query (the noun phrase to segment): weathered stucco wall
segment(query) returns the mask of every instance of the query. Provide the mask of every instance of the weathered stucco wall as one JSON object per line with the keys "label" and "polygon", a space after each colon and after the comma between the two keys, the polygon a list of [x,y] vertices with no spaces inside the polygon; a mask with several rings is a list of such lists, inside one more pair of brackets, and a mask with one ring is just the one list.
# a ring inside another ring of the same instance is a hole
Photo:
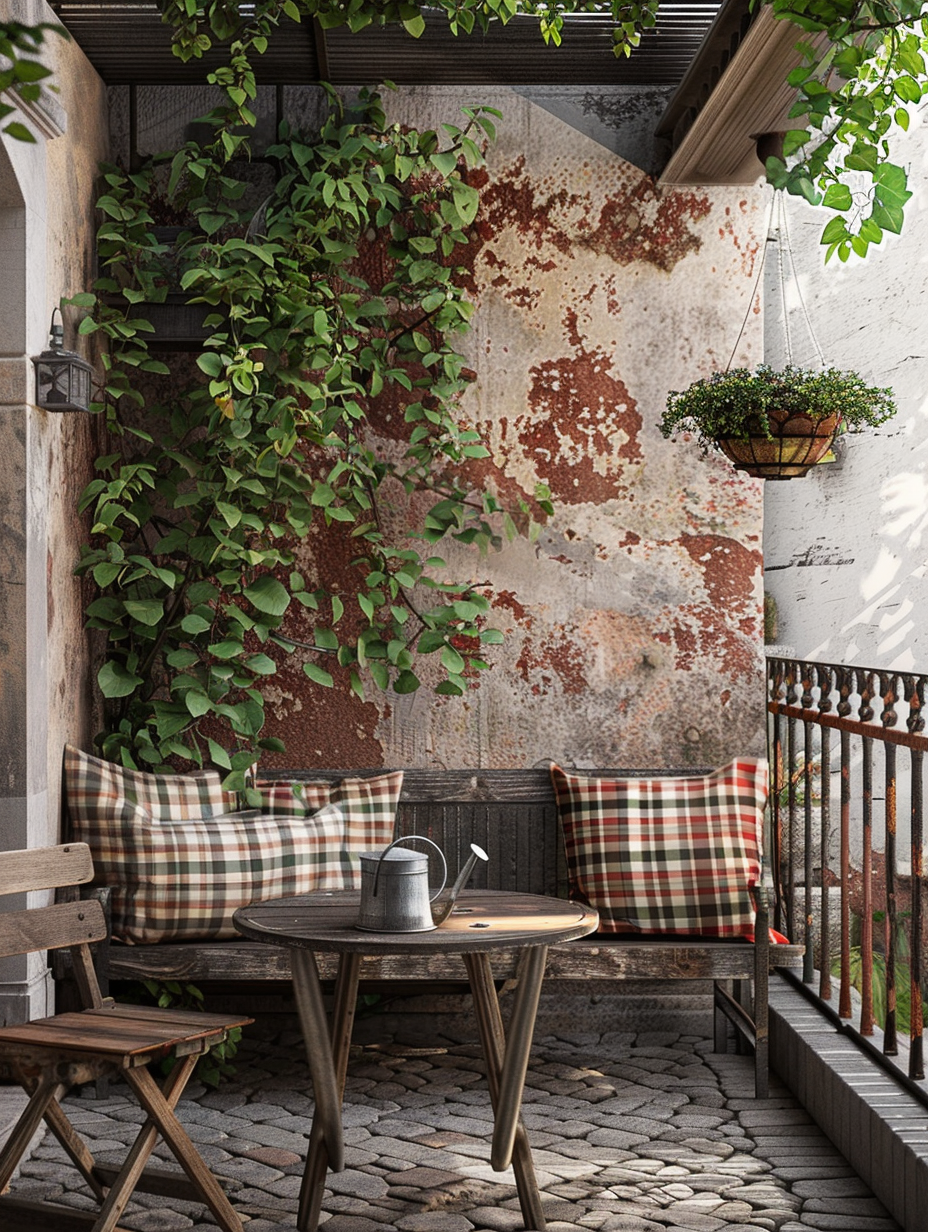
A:
{"label": "weathered stucco wall", "polygon": [[[736,475],[721,458],[702,458],[693,442],[666,442],[656,427],[667,393],[727,362],[747,316],[738,358],[749,364],[761,359],[760,301],[754,297],[764,212],[761,189],[658,193],[649,177],[614,151],[641,149],[641,110],[656,106],[646,91],[640,108],[623,95],[592,121],[588,101],[546,90],[544,109],[510,89],[419,87],[386,94],[391,119],[428,128],[460,121],[460,106],[480,101],[504,113],[482,185],[483,202],[468,275],[478,309],[465,350],[477,377],[461,409],[485,434],[493,458],[477,465],[504,497],[532,492],[537,481],[551,485],[558,512],[535,546],[519,540],[487,558],[442,550],[456,574],[481,581],[495,602],[492,623],[507,633],[506,646],[492,649],[492,667],[465,698],[439,698],[426,686],[413,696],[353,695],[342,677],[333,691],[312,686],[295,662],[266,687],[270,733],[284,737],[288,751],[272,760],[282,765],[361,767],[378,765],[525,766],[557,759],[585,767],[705,765],[763,748],[761,589],[762,484]],[[170,147],[209,103],[209,91],[143,89],[138,94],[139,146],[144,152]],[[287,88],[283,108],[288,119],[311,130],[320,122],[319,90]],[[331,577],[333,540],[320,535],[299,550],[304,575],[312,578],[323,561]],[[114,147],[124,150],[127,139],[125,91],[114,91]],[[261,91],[257,109],[266,129],[273,116],[273,92]],[[605,124],[631,125],[608,140]],[[560,118],[573,116],[595,139]]]}
{"label": "weathered stucco wall", "polygon": [[[91,428],[85,415],[52,415],[33,406],[33,357],[47,347],[51,313],[61,297],[87,288],[93,264],[93,178],[108,143],[105,90],[78,47],[50,35],[42,54],[59,89],[45,112],[23,117],[38,139],[31,145],[0,136],[0,583],[0,766],[0,850],[42,845],[58,840],[61,753],[66,739],[86,744],[91,737],[91,663],[83,629],[79,585],[72,576],[80,539],[75,496],[93,474]],[[0,970],[0,1021],[17,1021],[45,1010],[47,970],[38,955],[32,960],[8,961]],[[54,13],[39,0],[26,3],[0,1],[0,12],[26,22],[55,21]],[[80,350],[70,316],[66,316],[66,346]]]}
{"label": "weathered stucco wall", "polygon": [[[454,565],[485,584],[495,600],[494,623],[508,635],[479,684],[463,699],[437,697],[426,689],[402,698],[371,695],[367,702],[312,687],[298,670],[284,674],[272,696],[273,726],[288,742],[283,764],[523,766],[559,759],[578,766],[674,766],[711,763],[762,748],[761,484],[735,475],[720,458],[702,459],[695,444],[663,441],[656,426],[667,393],[727,362],[749,305],[753,307],[740,354],[745,363],[760,360],[760,304],[751,305],[763,214],[760,193],[727,190],[662,193],[635,167],[510,90],[478,98],[502,110],[498,143],[491,149],[472,267],[472,291],[479,306],[466,350],[478,377],[462,408],[486,436],[493,458],[484,468],[501,493],[531,492],[538,480],[551,486],[558,513],[535,546],[519,540],[486,559],[455,557]],[[386,99],[392,119],[431,126],[453,121],[473,92],[426,87],[402,90]],[[313,567],[313,544],[302,553],[308,572]]]}
{"label": "weathered stucco wall", "polygon": [[[813,329],[829,365],[856,370],[873,383],[894,388],[900,413],[880,428],[840,439],[838,463],[819,467],[801,481],[767,485],[765,542],[766,586],[778,603],[779,638],[801,658],[928,671],[923,614],[928,601],[928,252],[928,137],[924,124],[913,119],[912,129],[899,144],[897,159],[907,166],[913,191],[901,237],[889,236],[863,260],[823,267],[823,250],[818,241],[825,217],[791,197],[789,201],[790,230],[802,295],[808,307]],[[785,344],[773,262],[767,313],[766,355],[772,364],[785,361]],[[787,287],[795,361],[815,365],[792,283]]]}

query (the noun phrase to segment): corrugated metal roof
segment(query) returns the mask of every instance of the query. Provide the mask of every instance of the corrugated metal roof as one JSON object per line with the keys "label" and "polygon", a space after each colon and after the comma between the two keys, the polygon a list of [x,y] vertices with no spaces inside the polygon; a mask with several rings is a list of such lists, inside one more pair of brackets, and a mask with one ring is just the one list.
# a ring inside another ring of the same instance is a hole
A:
{"label": "corrugated metal roof", "polygon": [[[346,26],[325,31],[309,21],[296,25],[288,20],[271,39],[267,52],[255,66],[259,82],[266,84],[301,84],[326,80],[334,84],[374,84],[389,79],[398,84],[568,84],[599,85],[676,84],[681,80],[719,8],[719,0],[690,0],[661,4],[656,28],[644,33],[641,46],[630,58],[613,56],[611,21],[601,14],[568,15],[561,47],[545,46],[536,19],[516,17],[506,26],[496,25],[485,35],[453,36],[442,14],[427,16],[425,33],[417,40],[398,26],[373,26],[352,35]],[[171,53],[171,35],[155,3],[134,0],[52,0],[52,6],[107,84],[187,84],[202,81],[221,59],[215,51],[186,65]]]}

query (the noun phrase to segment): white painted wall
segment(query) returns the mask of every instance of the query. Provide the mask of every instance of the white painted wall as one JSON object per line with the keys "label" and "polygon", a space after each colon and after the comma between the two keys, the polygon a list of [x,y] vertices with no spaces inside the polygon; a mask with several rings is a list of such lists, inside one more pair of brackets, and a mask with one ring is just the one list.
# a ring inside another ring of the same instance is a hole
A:
{"label": "white painted wall", "polygon": [[[913,127],[896,149],[915,194],[909,204],[902,236],[889,236],[864,259],[823,264],[825,250],[818,240],[828,215],[792,197],[788,201],[788,222],[797,278],[786,277],[786,300],[794,363],[816,367],[817,358],[804,321],[799,296],[805,303],[815,336],[829,366],[855,370],[875,384],[894,388],[899,414],[879,428],[840,438],[835,463],[814,468],[805,479],[765,484],[765,588],[778,605],[778,639],[799,659],[928,673],[928,296],[928,126],[913,119]],[[767,362],[779,367],[787,358],[776,247],[769,245],[766,275],[765,351]],[[900,871],[909,868],[909,757],[900,748],[898,814]],[[882,755],[877,748],[874,765],[874,850],[884,849]],[[859,751],[851,765],[852,792],[858,808],[862,793]],[[858,816],[851,832],[852,857],[858,867],[863,853]],[[833,759],[831,768],[832,800],[839,799],[839,764]]]}
{"label": "white painted wall", "polygon": [[[879,428],[841,439],[838,463],[816,468],[803,480],[765,484],[765,587],[778,603],[779,641],[792,647],[797,657],[870,666],[928,671],[928,635],[924,624],[928,599],[928,127],[916,121],[897,149],[915,191],[901,236],[887,238],[862,261],[854,257],[843,267],[835,257],[825,268],[819,237],[828,215],[790,197],[788,218],[799,286],[826,361],[894,389],[900,409],[897,417]],[[766,358],[776,366],[787,360],[774,249],[771,244],[767,265]],[[794,362],[814,365],[815,358],[797,301],[796,286],[787,279]]]}

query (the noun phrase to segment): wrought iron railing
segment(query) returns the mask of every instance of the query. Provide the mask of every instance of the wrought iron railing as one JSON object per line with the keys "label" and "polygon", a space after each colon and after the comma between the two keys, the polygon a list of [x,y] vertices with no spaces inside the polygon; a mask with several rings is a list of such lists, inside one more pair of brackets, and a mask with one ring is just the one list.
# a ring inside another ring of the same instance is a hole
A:
{"label": "wrought iron railing", "polygon": [[924,755],[928,748],[924,712],[928,675],[769,657],[767,665],[774,868],[778,892],[774,925],[807,947],[803,980],[857,1033],[916,1080],[924,1079],[923,1026],[926,938],[923,806]]}

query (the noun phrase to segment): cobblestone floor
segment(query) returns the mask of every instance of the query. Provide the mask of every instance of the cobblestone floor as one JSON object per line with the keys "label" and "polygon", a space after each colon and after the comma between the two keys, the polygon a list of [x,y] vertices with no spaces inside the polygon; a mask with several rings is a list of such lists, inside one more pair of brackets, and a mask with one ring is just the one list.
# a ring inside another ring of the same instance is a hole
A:
{"label": "cobblestone floor", "polygon": [[[810,1229],[850,1232],[898,1232],[898,1227],[797,1103],[775,1082],[770,1101],[753,1100],[751,1060],[714,1054],[707,1039],[669,1034],[583,1034],[565,1030],[537,1038],[523,1106],[550,1232],[664,1232],[669,1228],[701,1232],[805,1232]],[[468,1232],[472,1229],[509,1232],[522,1226],[511,1173],[493,1173],[488,1164],[490,1111],[478,1046],[446,1039],[429,1047],[396,1039],[354,1048],[345,1105],[347,1168],[329,1179],[323,1206],[327,1232]],[[293,1023],[268,1028],[242,1042],[236,1077],[216,1091],[193,1085],[178,1111],[215,1173],[228,1180],[236,1209],[250,1220],[247,1232],[279,1232],[294,1228],[302,1161],[312,1110],[311,1088]],[[141,1116],[121,1088],[101,1100],[89,1091],[73,1099],[75,1118],[102,1159],[129,1141]],[[14,1184],[14,1192],[88,1209],[93,1205],[54,1140],[47,1136]],[[202,1206],[139,1194],[121,1223],[140,1232],[170,1232],[210,1226]]]}

